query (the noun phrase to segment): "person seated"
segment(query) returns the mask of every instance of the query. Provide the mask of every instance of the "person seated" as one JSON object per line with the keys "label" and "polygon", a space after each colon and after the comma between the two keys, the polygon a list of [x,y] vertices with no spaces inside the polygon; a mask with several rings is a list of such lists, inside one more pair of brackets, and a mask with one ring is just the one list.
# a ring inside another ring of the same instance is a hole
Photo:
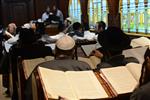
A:
{"label": "person seated", "polygon": [[[99,34],[100,36],[102,32],[106,29],[106,25],[105,22],[101,21],[97,21],[99,22],[96,22],[95,28],[95,32],[96,36],[95,37],[97,42],[95,48],[96,46],[96,49],[100,48],[102,46],[98,43],[98,39],[97,39]],[[94,50],[91,52],[95,51],[96,53],[96,50]]]}
{"label": "person seated", "polygon": [[52,38],[48,35],[49,34],[45,32],[45,24],[42,22],[37,22],[36,25],[36,33],[35,31],[36,36],[40,42],[41,41],[47,43],[52,43],[56,41],[57,40]]}
{"label": "person seated", "polygon": [[[132,59],[126,59],[122,53],[123,50],[131,48],[130,43],[131,40],[130,39],[120,28],[116,27],[108,27],[108,29],[102,32],[102,34],[98,36],[98,41],[102,47],[97,50],[98,51],[93,52],[95,56],[99,57],[101,59],[101,63],[97,65],[98,70],[99,69],[105,67],[113,67],[118,66],[125,65],[129,62],[136,61],[138,64],[138,62],[134,57],[132,61]],[[128,60],[130,61],[127,61]]]}
{"label": "person seated", "polygon": [[62,25],[64,21],[63,16],[63,15],[62,11],[58,9],[56,5],[53,5],[52,12],[55,17],[56,17],[56,21],[58,17],[58,22],[59,20]]}
{"label": "person seated", "polygon": [[53,53],[52,54],[52,49],[50,47],[46,47],[44,43],[42,42],[38,42],[34,32],[33,29],[21,28],[19,32],[20,32],[18,42],[17,40],[17,44],[13,45],[12,48],[11,48],[14,55],[23,57],[24,58],[32,58],[39,57],[43,57],[47,55],[52,55]]}
{"label": "person seated", "polygon": [[73,31],[69,33],[68,34],[68,35],[74,38],[77,37],[84,37],[84,33],[83,32],[81,23],[77,22],[76,22],[74,23],[73,24]]}
{"label": "person seated", "polygon": [[15,23],[10,23],[7,28],[5,32],[4,31],[4,36],[6,39],[6,40],[10,38],[13,38],[15,36],[17,27]]}
{"label": "person seated", "polygon": [[73,27],[72,23],[72,19],[69,17],[67,17],[64,22],[64,31],[62,32],[67,33],[68,33],[74,30],[73,29],[72,25]]}
{"label": "person seated", "polygon": [[[1,60],[3,53],[2,54],[3,48],[3,27],[4,26],[0,25],[0,60]],[[1,65],[0,68],[1,70]]]}
{"label": "person seated", "polygon": [[[13,80],[14,82],[17,81],[16,67],[14,66],[17,66],[18,57],[21,57],[21,59],[31,59],[43,57],[48,56],[53,56],[53,53],[51,47],[47,47],[43,42],[39,41],[38,41],[36,37],[33,29],[29,28],[30,29],[25,28],[21,28],[19,31],[20,35],[19,33],[19,38],[16,45],[15,43],[11,48],[10,53],[11,57],[9,58],[11,58],[12,72]],[[15,92],[14,90],[13,96],[14,100],[17,100],[17,93],[15,83],[13,87],[14,88]],[[27,100],[26,98],[25,100]]]}
{"label": "person seated", "polygon": [[75,47],[75,43],[74,39],[69,36],[66,35],[57,40],[56,44],[55,53],[55,59],[50,61],[45,62],[38,65],[38,66],[43,67],[49,68],[52,69],[65,71],[70,70],[80,71],[83,70],[91,70],[90,65],[87,64],[87,63],[80,61],[74,59]]}
{"label": "person seated", "polygon": [[97,35],[101,34],[101,32],[103,32],[105,30],[106,26],[105,22],[101,21],[97,21],[99,22],[96,22],[95,31]]}
{"label": "person seated", "polygon": [[50,12],[50,8],[51,7],[47,6],[46,10],[42,15],[41,21],[42,20],[44,22],[49,18]]}
{"label": "person seated", "polygon": [[150,92],[149,94],[150,88],[150,48],[148,48],[145,53],[144,57],[144,61],[142,65],[141,76],[140,75],[139,85],[132,94],[130,98],[130,100],[150,100]]}

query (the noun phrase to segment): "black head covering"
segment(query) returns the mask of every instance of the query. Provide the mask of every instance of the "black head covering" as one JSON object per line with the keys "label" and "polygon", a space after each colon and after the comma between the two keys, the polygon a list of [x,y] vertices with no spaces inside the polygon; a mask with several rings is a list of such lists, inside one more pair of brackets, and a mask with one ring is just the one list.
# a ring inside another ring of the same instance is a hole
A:
{"label": "black head covering", "polygon": [[128,35],[125,34],[120,28],[114,27],[108,27],[108,29],[102,32],[103,33],[98,36],[98,40],[100,44],[105,50],[114,51],[122,51],[122,50],[130,48],[130,43],[131,41]]}
{"label": "black head covering", "polygon": [[36,41],[36,38],[33,30],[32,29],[22,28],[18,31],[20,31],[19,37],[19,41],[18,39],[19,43],[26,44],[30,44]]}

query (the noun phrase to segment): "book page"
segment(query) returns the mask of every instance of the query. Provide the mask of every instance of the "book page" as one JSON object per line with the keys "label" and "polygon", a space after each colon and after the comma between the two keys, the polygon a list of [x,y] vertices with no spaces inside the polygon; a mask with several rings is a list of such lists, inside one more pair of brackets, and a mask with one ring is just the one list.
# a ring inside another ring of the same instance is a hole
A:
{"label": "book page", "polygon": [[136,80],[138,82],[140,78],[141,74],[142,64],[132,63],[128,63],[126,66],[126,67],[131,73]]}
{"label": "book page", "polygon": [[95,44],[91,44],[89,45],[82,45],[81,47],[86,55],[87,56],[89,56],[92,51],[96,49],[95,47],[97,46]]}
{"label": "book page", "polygon": [[123,55],[125,55],[125,57],[136,57],[134,58],[138,59],[138,61],[142,64],[144,60],[144,55],[147,48],[148,47],[136,47],[138,48],[126,49],[128,50],[123,50]]}
{"label": "book page", "polygon": [[81,61],[85,62],[90,65],[91,69],[95,69],[98,63],[99,64],[101,61],[101,59],[96,57],[97,56],[91,56],[88,58],[82,57],[78,57],[78,60]]}
{"label": "book page", "polygon": [[90,56],[89,58],[95,67],[94,70],[96,68],[99,63],[101,63],[101,59],[95,56]]}
{"label": "book page", "polygon": [[54,59],[55,58],[51,56],[47,56],[43,58],[27,59],[22,61],[24,62],[22,62],[25,75],[26,79],[28,79],[30,75],[37,65],[43,62],[49,61]]}
{"label": "book page", "polygon": [[138,83],[134,78],[130,72],[128,71],[126,67],[122,66],[118,67],[108,68],[105,68],[101,69],[101,72],[104,76],[109,82],[114,89],[117,93],[118,94],[123,94],[132,92],[137,85]]}
{"label": "book page", "polygon": [[73,90],[67,79],[65,75],[65,72],[56,70],[53,70],[45,68],[39,67],[39,71],[41,78],[43,82],[43,84],[45,88],[46,92],[48,96],[48,98],[58,99],[59,96],[64,97],[70,100],[71,99],[76,99],[76,95],[74,95],[72,90]]}
{"label": "book page", "polygon": [[107,98],[108,96],[104,89],[98,80],[93,72],[94,71],[76,71],[78,72],[67,71],[66,73],[70,83],[74,89],[74,91],[77,95],[79,99],[94,99],[103,98]]}
{"label": "book page", "polygon": [[78,57],[78,60],[81,61],[86,62],[88,64],[90,64],[88,65],[92,68],[90,69],[95,69],[97,67],[95,66],[94,65],[90,59],[88,58],[82,57]]}
{"label": "book page", "polygon": [[35,68],[38,64],[44,62],[45,61],[44,58],[34,58],[36,59],[31,59],[23,60],[23,62],[22,62],[25,75],[26,79],[28,79],[30,75]]}
{"label": "book page", "polygon": [[141,38],[136,38],[131,40],[131,46],[134,47],[145,46],[150,45],[150,39],[146,37],[139,37]]}

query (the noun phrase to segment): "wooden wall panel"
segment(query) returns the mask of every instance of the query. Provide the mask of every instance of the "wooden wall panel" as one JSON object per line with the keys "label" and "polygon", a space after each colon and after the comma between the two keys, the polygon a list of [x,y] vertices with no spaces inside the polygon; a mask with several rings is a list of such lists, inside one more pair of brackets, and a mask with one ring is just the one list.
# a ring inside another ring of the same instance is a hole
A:
{"label": "wooden wall panel", "polygon": [[33,0],[1,0],[2,12],[2,19],[4,26],[7,26],[10,22],[14,22],[18,25],[24,25],[22,24],[26,23],[35,18],[34,13],[34,7]]}
{"label": "wooden wall panel", "polygon": [[69,1],[70,0],[59,0],[58,5],[59,8],[62,12],[64,16],[64,19],[68,17],[69,16],[68,13]]}
{"label": "wooden wall panel", "polygon": [[89,21],[88,17],[89,19],[88,14],[88,10],[87,12],[88,6],[88,0],[80,0],[81,4],[81,10],[82,14],[81,17],[81,21],[85,28],[86,29],[90,28],[89,27]]}
{"label": "wooden wall panel", "polygon": [[120,20],[119,6],[119,0],[107,0],[108,4],[108,8],[109,12],[108,17],[108,25],[111,26],[121,27]]}
{"label": "wooden wall panel", "polygon": [[2,23],[2,12],[1,1],[0,4],[0,26]]}
{"label": "wooden wall panel", "polygon": [[[0,16],[0,22],[1,22],[6,26],[8,23],[16,21],[17,25],[21,25],[33,19],[36,19],[41,18],[41,17],[43,13],[46,9],[47,6],[50,6],[51,10],[53,5],[57,5],[58,7],[62,12],[64,16],[64,20],[67,16],[68,18],[68,12],[69,0],[0,0],[0,14],[3,16]],[[119,5],[119,1],[121,0],[107,0],[108,4],[109,13],[108,16],[108,25],[111,26],[116,26],[120,27],[120,22]],[[87,10],[88,4],[88,0],[80,0],[81,2],[82,16],[81,16],[83,25],[84,24],[88,24],[88,14]]]}

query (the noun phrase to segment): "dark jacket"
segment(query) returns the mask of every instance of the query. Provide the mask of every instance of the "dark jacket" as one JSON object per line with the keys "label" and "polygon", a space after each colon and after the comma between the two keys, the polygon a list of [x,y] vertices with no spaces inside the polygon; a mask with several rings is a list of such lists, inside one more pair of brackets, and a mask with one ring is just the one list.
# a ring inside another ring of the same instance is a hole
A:
{"label": "dark jacket", "polygon": [[81,61],[69,59],[64,59],[62,60],[54,60],[45,62],[38,65],[38,66],[52,69],[57,70],[67,71],[71,70],[76,71],[91,70],[90,66],[86,63]]}
{"label": "dark jacket", "polygon": [[51,48],[43,45],[37,44],[33,44],[35,45],[31,45],[18,47],[15,45],[12,47],[11,54],[15,56],[15,57],[20,56],[24,59],[31,59],[41,57],[49,56],[53,55],[52,50]]}
{"label": "dark jacket", "polygon": [[97,70],[101,69],[102,68],[114,67],[121,66],[125,66],[127,63],[132,62],[139,63],[139,62],[136,58],[132,57],[129,57],[125,58],[124,55],[116,55],[114,56],[113,56],[103,62],[101,62],[101,63],[97,65]]}
{"label": "dark jacket", "polygon": [[130,100],[150,100],[150,82],[144,85],[139,88],[136,89],[133,93],[130,98]]}

